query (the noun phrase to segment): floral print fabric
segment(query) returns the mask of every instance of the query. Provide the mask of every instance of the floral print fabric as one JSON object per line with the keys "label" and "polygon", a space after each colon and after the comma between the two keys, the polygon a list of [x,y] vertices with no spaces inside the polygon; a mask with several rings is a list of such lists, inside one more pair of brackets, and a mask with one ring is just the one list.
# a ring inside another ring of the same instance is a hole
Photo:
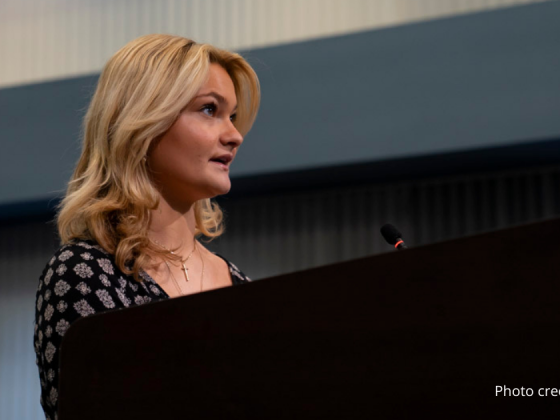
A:
{"label": "floral print fabric", "polygon": [[[146,273],[140,272],[142,282],[136,282],[132,276],[127,276],[118,269],[110,255],[92,241],[82,241],[61,247],[47,264],[41,276],[36,296],[36,312],[34,334],[34,344],[41,385],[41,404],[48,420],[57,420],[59,350],[63,336],[71,324],[79,318],[105,311],[124,308],[169,298],[165,291]],[[251,281],[236,266],[224,259],[229,267],[233,286]]]}

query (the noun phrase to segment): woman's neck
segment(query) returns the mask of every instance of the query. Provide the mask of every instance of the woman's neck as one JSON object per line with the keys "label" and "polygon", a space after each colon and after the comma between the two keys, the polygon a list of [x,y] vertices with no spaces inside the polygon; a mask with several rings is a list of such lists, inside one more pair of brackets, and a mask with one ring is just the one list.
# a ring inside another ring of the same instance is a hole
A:
{"label": "woman's neck", "polygon": [[187,254],[193,249],[196,226],[196,222],[194,209],[195,209],[194,203],[187,207],[179,210],[170,205],[166,200],[162,198],[157,209],[151,211],[151,220],[149,230],[149,237],[160,245],[170,250],[177,249],[177,254],[182,255]]}

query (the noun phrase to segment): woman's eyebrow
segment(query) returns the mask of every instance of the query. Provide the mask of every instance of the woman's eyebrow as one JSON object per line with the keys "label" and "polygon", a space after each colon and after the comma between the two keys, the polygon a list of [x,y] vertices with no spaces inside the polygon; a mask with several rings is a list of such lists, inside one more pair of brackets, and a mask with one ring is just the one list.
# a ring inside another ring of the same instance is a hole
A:
{"label": "woman's eyebrow", "polygon": [[[225,97],[224,97],[218,93],[213,91],[207,93],[203,93],[199,95],[197,95],[197,98],[208,96],[211,96],[215,98],[218,102],[227,104],[228,102]],[[234,108],[235,111],[237,108],[237,103]]]}

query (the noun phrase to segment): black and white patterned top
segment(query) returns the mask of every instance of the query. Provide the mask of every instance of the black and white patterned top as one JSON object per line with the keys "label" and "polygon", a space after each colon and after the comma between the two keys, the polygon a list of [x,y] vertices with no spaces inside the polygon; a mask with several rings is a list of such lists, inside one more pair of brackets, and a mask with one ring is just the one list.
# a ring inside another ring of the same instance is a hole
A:
{"label": "black and white patterned top", "polygon": [[[56,252],[43,271],[36,296],[36,310],[34,334],[34,344],[41,385],[41,404],[48,420],[57,420],[59,352],[61,341],[70,324],[82,317],[109,310],[119,309],[170,298],[166,292],[145,272],[139,272],[143,282],[138,282],[118,269],[112,256],[92,241],[82,241],[63,246]],[[251,281],[236,266],[221,257],[228,264],[233,286]]]}

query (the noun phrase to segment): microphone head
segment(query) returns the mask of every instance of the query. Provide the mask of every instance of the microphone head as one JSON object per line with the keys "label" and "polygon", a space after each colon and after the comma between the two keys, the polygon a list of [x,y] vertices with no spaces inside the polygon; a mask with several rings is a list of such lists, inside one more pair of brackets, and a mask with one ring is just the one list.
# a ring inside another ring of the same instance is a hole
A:
{"label": "microphone head", "polygon": [[395,245],[402,237],[401,233],[397,230],[397,228],[390,224],[385,224],[385,225],[381,227],[380,231],[382,235],[387,242],[392,245]]}

